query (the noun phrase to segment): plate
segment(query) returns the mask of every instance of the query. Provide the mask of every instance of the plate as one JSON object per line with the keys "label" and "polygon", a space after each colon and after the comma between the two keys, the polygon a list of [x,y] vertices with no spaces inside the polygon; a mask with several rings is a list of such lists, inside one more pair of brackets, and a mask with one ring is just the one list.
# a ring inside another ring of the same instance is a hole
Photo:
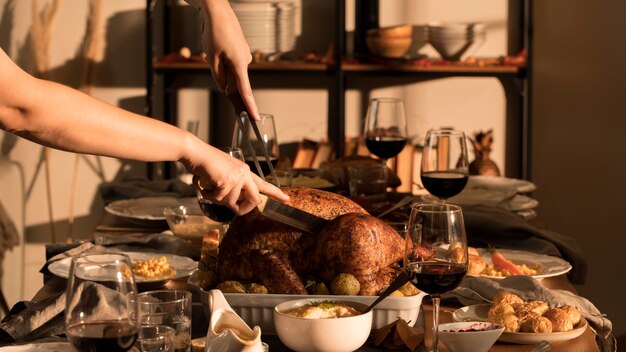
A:
{"label": "plate", "polygon": [[[504,342],[523,344],[535,344],[545,340],[549,342],[557,342],[571,340],[581,335],[587,327],[587,321],[581,317],[581,321],[575,326],[573,330],[565,332],[541,333],[529,333],[519,332],[515,333],[511,332],[503,332],[498,340]],[[487,315],[491,305],[489,304],[479,304],[477,305],[466,306],[453,311],[452,316],[454,321],[487,321]]]}
{"label": "plate", "polygon": [[[525,264],[531,267],[536,267],[540,274],[532,275],[533,278],[538,279],[556,276],[564,274],[570,271],[572,268],[571,264],[561,258],[519,250],[497,249],[505,258],[510,260],[516,264]],[[478,248],[477,250],[482,258],[484,258],[487,264],[491,264],[491,257],[487,249],[483,248]],[[470,275],[494,279],[502,279],[506,277],[477,275]]]}
{"label": "plate", "polygon": [[181,205],[201,211],[196,198],[192,197],[176,198],[178,197],[144,197],[142,198],[126,199],[113,202],[105,206],[105,210],[109,213],[117,216],[136,219],[147,220],[164,220],[166,219],[163,213],[163,208]]}
{"label": "plate", "polygon": [[[124,254],[128,255],[133,263],[139,260],[145,261],[153,258],[157,258],[161,256],[165,256],[172,267],[176,270],[176,274],[170,277],[164,278],[147,278],[139,276],[136,276],[136,283],[154,283],[169,280],[188,277],[197,269],[197,262],[187,257],[183,257],[170,254],[139,252],[124,252]],[[48,270],[55,275],[67,279],[69,276],[69,272],[72,258],[70,257],[53,262],[48,266]]]}

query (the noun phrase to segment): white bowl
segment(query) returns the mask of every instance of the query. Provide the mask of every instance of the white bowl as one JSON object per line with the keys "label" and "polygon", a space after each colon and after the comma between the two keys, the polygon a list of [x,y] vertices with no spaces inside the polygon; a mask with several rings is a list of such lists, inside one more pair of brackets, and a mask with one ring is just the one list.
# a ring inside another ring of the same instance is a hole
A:
{"label": "white bowl", "polygon": [[503,325],[486,322],[458,322],[442,324],[438,325],[439,337],[450,352],[487,352],[505,330]]}
{"label": "white bowl", "polygon": [[[274,310],[274,322],[277,334],[283,344],[294,351],[330,351],[334,352],[353,351],[357,349],[365,343],[371,331],[373,315],[371,310],[365,314],[349,317],[322,319],[310,319],[294,317],[283,313],[285,311],[320,301],[311,298],[288,301],[277,305]],[[366,309],[367,305],[353,301],[337,300],[336,302],[348,305],[361,311]]]}
{"label": "white bowl", "polygon": [[[429,42],[432,46],[444,59],[454,61],[460,60],[462,56],[468,52],[475,51],[485,40],[481,38],[465,39],[467,38],[449,39],[440,39],[429,37]],[[469,51],[470,47],[473,50]]]}

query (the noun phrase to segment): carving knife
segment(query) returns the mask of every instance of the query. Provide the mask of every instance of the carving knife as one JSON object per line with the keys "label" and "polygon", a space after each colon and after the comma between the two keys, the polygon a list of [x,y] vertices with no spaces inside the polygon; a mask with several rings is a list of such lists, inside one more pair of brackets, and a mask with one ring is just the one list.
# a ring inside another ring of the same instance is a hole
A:
{"label": "carving knife", "polygon": [[262,202],[258,207],[262,215],[273,220],[286,224],[303,231],[314,234],[319,234],[320,232],[330,221],[281,202],[277,200],[261,194]]}

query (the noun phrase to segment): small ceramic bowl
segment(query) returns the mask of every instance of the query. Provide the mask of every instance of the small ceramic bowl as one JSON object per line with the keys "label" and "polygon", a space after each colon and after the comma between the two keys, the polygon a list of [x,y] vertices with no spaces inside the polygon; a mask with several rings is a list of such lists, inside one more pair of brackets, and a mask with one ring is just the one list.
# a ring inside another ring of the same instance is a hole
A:
{"label": "small ceramic bowl", "polygon": [[[348,317],[311,319],[291,316],[284,312],[310,304],[320,299],[301,299],[284,302],[277,305],[274,310],[274,322],[277,334],[283,344],[295,351],[331,351],[335,352],[354,351],[365,343],[371,331],[373,315],[371,311],[367,313]],[[363,312],[368,306],[364,304],[343,300],[338,300],[333,302],[352,307]]]}
{"label": "small ceramic bowl", "polygon": [[439,324],[438,328],[440,340],[443,342],[450,352],[487,352],[500,336],[504,330],[504,326],[497,324],[486,322],[458,322],[454,323]]}

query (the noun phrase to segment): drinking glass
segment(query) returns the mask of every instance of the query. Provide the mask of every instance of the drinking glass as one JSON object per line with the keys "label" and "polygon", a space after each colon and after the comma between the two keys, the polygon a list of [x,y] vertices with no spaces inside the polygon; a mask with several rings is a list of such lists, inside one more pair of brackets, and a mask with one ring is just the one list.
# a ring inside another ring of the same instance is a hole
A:
{"label": "drinking glass", "polygon": [[[279,156],[279,148],[274,119],[272,115],[268,114],[260,114],[260,120],[256,121],[257,126],[261,135],[261,140],[258,139],[252,127],[248,118],[242,118],[244,128],[243,133],[238,124],[235,125],[232,146],[240,148],[243,152],[244,157],[244,161],[250,168],[253,172],[260,176],[255,164],[253,156],[256,154],[263,176],[270,175],[270,170],[265,160],[265,156],[262,150],[264,145],[268,153],[272,166],[276,166]],[[252,151],[244,141],[244,135],[247,135],[251,143]],[[267,180],[271,182],[276,180]]]}
{"label": "drinking glass", "polygon": [[465,134],[461,131],[449,129],[428,130],[426,137],[422,155],[421,169],[420,174],[423,185],[429,193],[438,198],[443,204],[449,198],[461,192],[467,184],[469,172],[468,154]]}
{"label": "drinking glass", "polygon": [[181,290],[157,290],[140,293],[138,296],[140,321],[142,326],[161,325],[169,326],[174,330],[173,343],[173,350],[176,352],[187,352],[191,350],[191,312],[192,295],[190,292]]}
{"label": "drinking glass", "polygon": [[407,142],[407,125],[403,100],[392,98],[375,98],[370,100],[367,113],[364,129],[364,133],[366,145],[369,151],[381,159],[385,163],[387,159],[394,157],[401,152]]}
{"label": "drinking glass", "polygon": [[438,329],[440,296],[458,286],[467,272],[468,262],[467,242],[462,211],[460,206],[449,204],[434,203],[436,204],[417,204],[412,207],[405,238],[405,244],[404,267],[413,285],[431,296],[433,304],[433,334],[432,351],[438,351]]}
{"label": "drinking glass", "polygon": [[[192,182],[196,190],[196,194],[198,201],[198,203],[204,215],[213,220],[218,222],[227,223],[231,221],[236,215],[234,211],[224,205],[212,203],[203,193],[212,191],[204,188],[197,176],[194,176]],[[244,160],[242,149],[237,147],[228,147],[223,149],[224,152],[237,159],[243,162]]]}
{"label": "drinking glass", "polygon": [[131,262],[128,256],[121,254],[87,254],[78,256],[72,259],[68,281],[65,316],[65,322],[66,334],[71,344],[80,351],[127,351],[133,347],[137,338],[139,329],[137,297],[137,290]]}

